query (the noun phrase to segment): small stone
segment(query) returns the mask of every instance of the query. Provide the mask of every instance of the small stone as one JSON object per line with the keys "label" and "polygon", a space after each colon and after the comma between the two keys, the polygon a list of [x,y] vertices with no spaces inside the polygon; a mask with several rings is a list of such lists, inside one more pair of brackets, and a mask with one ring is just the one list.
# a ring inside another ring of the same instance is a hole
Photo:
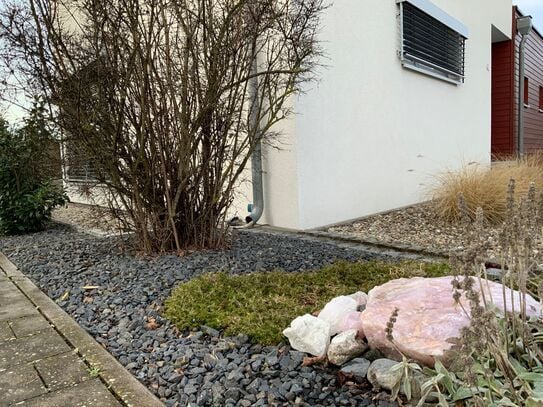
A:
{"label": "small stone", "polygon": [[292,347],[297,350],[311,354],[315,356],[324,356],[326,353],[330,339],[330,324],[322,319],[307,314],[293,320],[290,327],[284,330],[283,333],[289,340]]}
{"label": "small stone", "polygon": [[357,338],[358,332],[355,328],[341,333],[332,339],[327,354],[329,361],[334,364],[340,366],[355,357],[362,354],[368,347],[363,341]]}
{"label": "small stone", "polygon": [[345,365],[341,368],[340,372],[345,375],[353,378],[353,380],[360,383],[366,378],[367,373],[370,366],[370,362],[366,359],[362,358],[356,358],[351,361]]}
{"label": "small stone", "polygon": [[206,326],[201,326],[200,328],[202,332],[212,337],[218,337],[220,334],[221,333],[217,330],[213,328]]}
{"label": "small stone", "polygon": [[401,370],[391,371],[391,368],[398,364],[396,361],[388,359],[378,359],[372,362],[367,371],[367,378],[373,386],[373,387],[377,389],[381,388],[390,391],[398,382],[401,378]]}
{"label": "small stone", "polygon": [[383,354],[378,350],[376,349],[368,349],[363,355],[363,357],[371,362],[372,362],[378,359],[384,358]]}

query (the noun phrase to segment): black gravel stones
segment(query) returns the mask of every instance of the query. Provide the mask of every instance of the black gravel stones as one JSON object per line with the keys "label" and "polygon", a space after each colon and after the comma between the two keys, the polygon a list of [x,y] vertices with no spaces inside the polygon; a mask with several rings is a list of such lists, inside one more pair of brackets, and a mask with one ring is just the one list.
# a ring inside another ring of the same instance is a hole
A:
{"label": "black gravel stones", "polygon": [[237,233],[230,250],[198,252],[182,258],[170,255],[153,258],[143,258],[132,255],[118,239],[92,237],[58,225],[40,234],[0,238],[0,249],[27,275],[126,367],[133,375],[145,384],[168,406],[278,406],[289,405],[312,406],[346,406],[383,405],[378,401],[372,402],[365,394],[370,390],[338,385],[335,371],[301,366],[304,355],[291,349],[286,345],[264,347],[248,342],[246,335],[224,339],[217,330],[205,326],[197,333],[181,333],[159,314],[162,304],[177,284],[209,271],[225,270],[232,273],[240,273],[281,268],[289,272],[318,268],[340,259],[350,261],[375,258],[372,253],[294,237],[246,232]]}

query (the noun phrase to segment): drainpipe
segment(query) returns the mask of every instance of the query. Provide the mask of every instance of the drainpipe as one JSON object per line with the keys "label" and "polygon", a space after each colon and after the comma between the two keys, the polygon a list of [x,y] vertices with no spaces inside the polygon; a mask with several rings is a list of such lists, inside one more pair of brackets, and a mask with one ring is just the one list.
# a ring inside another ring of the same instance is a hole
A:
{"label": "drainpipe", "polygon": [[518,158],[525,154],[524,137],[524,125],[525,121],[524,114],[524,99],[525,95],[524,91],[525,71],[525,45],[532,27],[532,16],[523,16],[517,18],[517,30],[522,37],[519,49],[519,78],[518,107],[517,150]]}
{"label": "drainpipe", "polygon": [[[259,95],[259,81],[258,76],[250,79],[249,89],[250,95],[249,127],[250,131],[254,131],[254,135],[257,139],[251,159],[252,177],[253,203],[249,205],[249,213],[245,220],[247,223],[246,227],[252,227],[261,219],[264,209],[262,154],[262,139],[260,124],[260,110],[258,101]],[[258,65],[256,55],[251,70],[251,75],[256,75],[258,72]]]}

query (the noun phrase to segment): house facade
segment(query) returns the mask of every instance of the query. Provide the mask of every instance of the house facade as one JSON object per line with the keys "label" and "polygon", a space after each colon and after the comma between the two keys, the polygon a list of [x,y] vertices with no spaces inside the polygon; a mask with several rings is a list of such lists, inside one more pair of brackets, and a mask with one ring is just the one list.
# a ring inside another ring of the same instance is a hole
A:
{"label": "house facade", "polygon": [[[289,229],[310,229],[339,223],[423,201],[435,174],[474,161],[489,165],[491,156],[491,82],[493,44],[512,39],[511,0],[405,0],[342,0],[334,3],[325,15],[321,36],[328,58],[319,72],[320,80],[294,101],[296,116],[284,124],[280,150],[268,149],[264,150],[264,215],[260,222]],[[251,194],[248,188],[238,199],[238,215],[243,219]]]}
{"label": "house facade", "polygon": [[[471,161],[491,164],[491,136],[493,44],[512,40],[511,0],[343,0],[334,2],[325,14],[320,35],[326,56],[318,73],[319,80],[290,102],[296,115],[280,124],[281,135],[271,147],[264,146],[263,162],[264,214],[259,223],[288,229],[303,230],[327,226],[423,201],[436,173],[456,169]],[[247,205],[253,202],[250,182],[245,182],[239,190],[231,215],[244,219],[247,214]],[[88,201],[88,196],[68,184],[73,201]]]}
{"label": "house facade", "polygon": [[[522,37],[517,33],[516,24],[517,18],[524,16],[520,9],[513,7],[512,39],[497,43],[493,45],[493,54],[492,93],[493,97],[492,112],[492,153],[496,158],[513,155],[517,152],[518,136],[518,108],[519,80],[519,50]],[[523,82],[524,92],[523,106],[525,119],[524,128],[524,140],[525,152],[532,152],[543,149],[543,35],[534,27],[526,40],[525,49],[525,74]]]}

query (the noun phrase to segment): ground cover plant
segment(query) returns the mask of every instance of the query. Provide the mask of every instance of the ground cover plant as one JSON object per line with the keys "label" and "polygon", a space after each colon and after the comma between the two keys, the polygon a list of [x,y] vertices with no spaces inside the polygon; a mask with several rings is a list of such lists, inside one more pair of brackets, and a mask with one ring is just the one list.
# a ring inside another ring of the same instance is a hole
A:
{"label": "ground cover plant", "polygon": [[473,163],[465,166],[458,171],[450,171],[443,173],[437,177],[437,181],[429,193],[435,213],[442,219],[451,222],[456,222],[460,219],[461,213],[457,204],[459,194],[463,195],[467,209],[467,215],[474,221],[477,208],[482,208],[486,220],[493,224],[501,224],[504,220],[507,213],[507,187],[511,178],[515,179],[516,184],[515,195],[516,199],[527,194],[531,183],[534,182],[537,188],[543,188],[543,152],[526,155],[524,158],[496,163],[489,167]]}
{"label": "ground cover plant", "polygon": [[433,277],[446,275],[449,271],[448,266],[437,264],[366,262],[352,263],[340,262],[315,271],[288,273],[283,271],[263,272],[237,276],[224,273],[209,273],[178,286],[165,303],[165,316],[182,329],[196,328],[205,325],[218,329],[224,329],[226,335],[246,334],[255,342],[263,344],[277,344],[283,340],[281,332],[297,316],[318,311],[330,300],[336,296],[349,294],[359,291],[367,292],[372,288],[393,279],[416,276]]}
{"label": "ground cover plant", "polygon": [[[421,379],[419,407],[430,396],[438,399],[440,406],[458,405],[475,406],[543,406],[543,322],[541,316],[529,318],[526,299],[528,294],[540,299],[543,292],[543,253],[538,248],[543,240],[543,192],[537,197],[535,183],[531,183],[526,194],[517,199],[515,180],[510,179],[506,194],[506,212],[500,235],[500,260],[501,272],[500,281],[503,285],[517,289],[520,293],[514,302],[503,290],[503,303],[508,305],[503,313],[491,304],[491,299],[480,294],[488,276],[485,266],[485,255],[488,242],[485,238],[485,218],[482,208],[477,208],[474,223],[469,222],[470,214],[461,194],[458,200],[458,208],[461,219],[466,228],[465,246],[451,255],[451,269],[456,276],[453,282],[454,291],[453,298],[457,303],[463,294],[469,303],[471,322],[464,330],[448,358],[449,368],[438,362],[433,369],[416,368],[427,376],[427,380]],[[403,374],[402,381],[397,384],[398,389],[411,381]]]}
{"label": "ground cover plant", "polygon": [[67,202],[67,197],[60,186],[54,182],[54,177],[58,174],[53,165],[55,159],[51,149],[54,144],[54,139],[46,123],[46,116],[43,104],[37,103],[32,110],[22,126],[18,128],[10,128],[6,122],[0,118],[0,234],[19,234],[41,230],[51,217],[51,213],[54,208]]}

